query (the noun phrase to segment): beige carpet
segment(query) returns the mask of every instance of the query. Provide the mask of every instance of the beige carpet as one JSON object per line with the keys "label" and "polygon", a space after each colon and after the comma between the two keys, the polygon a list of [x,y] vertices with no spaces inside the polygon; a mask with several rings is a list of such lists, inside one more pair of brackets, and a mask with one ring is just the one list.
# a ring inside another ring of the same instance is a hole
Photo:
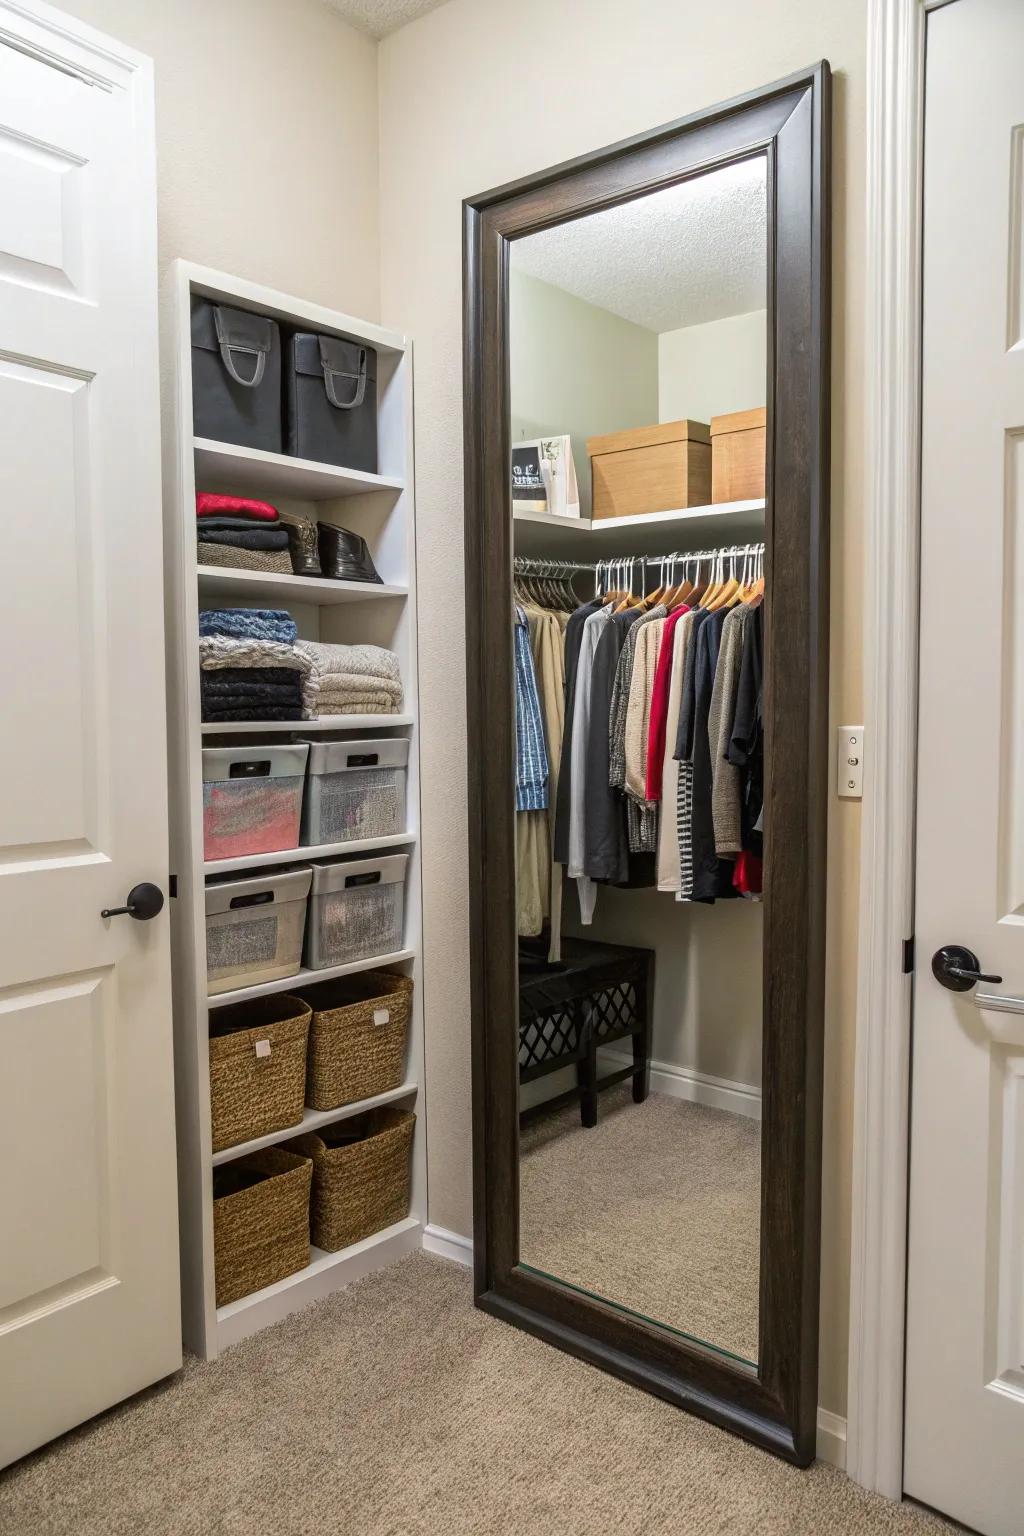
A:
{"label": "beige carpet", "polygon": [[804,1474],[471,1308],[469,1273],[439,1259],[418,1254],[232,1348],[214,1365],[191,1362],[179,1376],[95,1421],[0,1476],[0,1530],[7,1536],[468,1536],[633,1536],[935,1536],[952,1528],[921,1511],[864,1494],[837,1471],[819,1464]]}
{"label": "beige carpet", "polygon": [[576,1104],[532,1122],[523,1132],[521,1174],[521,1255],[525,1263],[749,1360],[757,1360],[759,1260],[760,1122],[656,1094],[635,1106],[628,1084],[600,1094],[597,1127],[582,1129]]}

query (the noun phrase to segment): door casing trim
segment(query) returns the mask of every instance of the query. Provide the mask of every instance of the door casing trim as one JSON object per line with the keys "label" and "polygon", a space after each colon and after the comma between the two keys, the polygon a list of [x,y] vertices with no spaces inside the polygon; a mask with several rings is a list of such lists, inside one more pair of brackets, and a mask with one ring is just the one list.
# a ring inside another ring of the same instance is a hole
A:
{"label": "door casing trim", "polygon": [[921,463],[921,344],[925,43],[927,13],[952,0],[869,0],[867,59],[867,327],[864,668],[866,720],[871,732],[871,772],[863,803],[854,1110],[847,1453],[847,1473],[859,1484],[895,1500],[903,1491],[904,1376],[912,980],[902,969],[902,942],[913,934],[917,726]]}

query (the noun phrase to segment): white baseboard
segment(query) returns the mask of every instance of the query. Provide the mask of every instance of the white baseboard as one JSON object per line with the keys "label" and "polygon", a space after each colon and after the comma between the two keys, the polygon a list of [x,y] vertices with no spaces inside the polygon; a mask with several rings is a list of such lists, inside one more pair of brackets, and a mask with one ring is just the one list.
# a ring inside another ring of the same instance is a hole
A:
{"label": "white baseboard", "polygon": [[[817,1417],[816,1451],[818,1459],[845,1471],[847,1427],[847,1420],[819,1406]],[[473,1259],[473,1244],[471,1238],[428,1223],[422,1233],[422,1249],[466,1267],[471,1266]]]}
{"label": "white baseboard", "polygon": [[817,1425],[816,1446],[818,1459],[845,1471],[846,1461],[847,1423],[846,1419],[819,1406],[817,1416]]}
{"label": "white baseboard", "polygon": [[[692,1069],[652,1059],[650,1066],[650,1085],[653,1092],[756,1119],[761,1119],[761,1090],[753,1085],[724,1079]],[[623,1066],[630,1065],[633,1058],[617,1051],[610,1050],[601,1053],[610,1061]]]}
{"label": "white baseboard", "polygon": [[432,1224],[427,1224],[422,1233],[422,1249],[466,1267],[473,1266],[473,1242],[470,1238]]}

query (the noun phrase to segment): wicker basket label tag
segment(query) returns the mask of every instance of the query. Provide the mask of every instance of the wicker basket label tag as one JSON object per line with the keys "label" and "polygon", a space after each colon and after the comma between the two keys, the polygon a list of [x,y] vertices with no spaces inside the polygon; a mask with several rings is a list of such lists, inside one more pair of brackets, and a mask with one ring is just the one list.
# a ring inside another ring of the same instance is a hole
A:
{"label": "wicker basket label tag", "polygon": [[373,1016],[373,1021],[375,1026],[381,1026],[390,1022],[390,1011],[387,1009],[375,1009]]}
{"label": "wicker basket label tag", "polygon": [[268,1038],[255,1041],[255,1053],[258,1058],[264,1058],[271,1056],[271,1042]]}

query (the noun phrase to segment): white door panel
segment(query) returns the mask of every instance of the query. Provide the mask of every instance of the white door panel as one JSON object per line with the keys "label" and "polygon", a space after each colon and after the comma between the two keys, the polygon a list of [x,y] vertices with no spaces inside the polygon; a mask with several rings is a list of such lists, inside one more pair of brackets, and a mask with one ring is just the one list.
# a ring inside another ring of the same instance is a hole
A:
{"label": "white door panel", "polygon": [[0,43],[0,498],[3,509],[0,569],[0,717],[4,727],[0,836],[0,1465],[179,1366],[180,1344],[167,909],[151,922],[102,918],[100,909],[121,906],[131,886],[149,880],[166,892],[168,871],[156,317],[154,162],[149,65],[42,6],[28,19],[0,0],[3,31],[24,30],[97,84]]}
{"label": "white door panel", "polygon": [[[908,1492],[990,1536],[1017,1536],[1024,1527],[1024,1011],[1014,1012],[1013,997],[1024,998],[1024,347],[1021,335],[1024,83],[1024,8],[1015,0],[959,0],[929,15],[926,78],[922,520],[922,592],[916,944],[909,1260],[905,1485]],[[967,946],[1002,982],[959,993],[942,988],[930,973],[933,953],[950,942]]]}

